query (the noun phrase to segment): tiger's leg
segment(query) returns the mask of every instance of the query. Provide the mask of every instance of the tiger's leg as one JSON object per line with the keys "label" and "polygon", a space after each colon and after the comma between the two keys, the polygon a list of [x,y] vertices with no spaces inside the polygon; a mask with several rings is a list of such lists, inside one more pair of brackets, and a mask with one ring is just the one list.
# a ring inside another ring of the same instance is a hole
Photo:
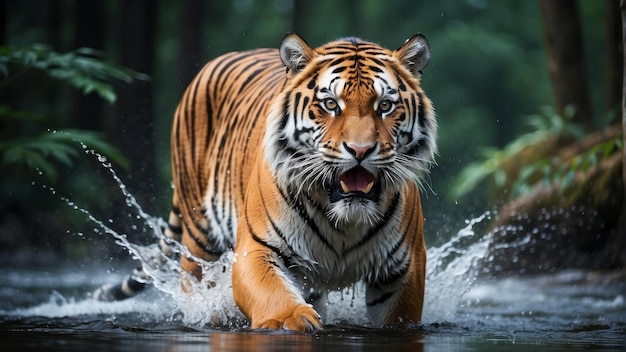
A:
{"label": "tiger's leg", "polygon": [[183,231],[182,243],[189,251],[193,258],[186,255],[181,255],[181,286],[184,292],[190,292],[193,286],[190,279],[194,279],[198,282],[202,281],[203,273],[202,268],[195,258],[198,258],[207,261],[218,261],[220,254],[209,249],[200,242],[191,233],[189,228],[185,227]]}
{"label": "tiger's leg", "polygon": [[285,214],[278,201],[269,201],[270,199],[281,200],[280,191],[271,175],[268,164],[264,162],[264,158],[257,158],[257,167],[251,175],[246,192],[246,201],[239,215],[232,272],[233,298],[242,312],[250,321],[252,328],[283,329],[299,331],[310,331],[323,328],[320,316],[304,298],[302,287],[290,272],[281,250],[274,245],[280,241],[276,224],[285,221]]}
{"label": "tiger's leg", "polygon": [[[415,189],[412,209],[404,214],[406,237],[404,241],[407,255],[400,263],[407,263],[399,265],[396,272],[387,277],[381,282],[375,282],[367,287],[366,298],[367,310],[371,320],[374,325],[417,323],[421,321],[425,287],[426,267],[426,248],[423,233],[423,217],[418,194]],[[410,209],[411,202],[407,202],[407,209]],[[403,253],[400,249],[397,253]]]}
{"label": "tiger's leg", "polygon": [[392,325],[396,324],[419,323],[421,319],[423,305],[425,281],[425,250],[418,255],[412,258],[408,271],[400,277],[394,278],[393,282],[378,283],[368,286],[366,294],[366,303],[368,314],[372,323],[378,326],[388,324]]}
{"label": "tiger's leg", "polygon": [[283,329],[304,332],[323,328],[319,314],[314,310],[312,305],[306,302],[299,288],[286,273],[286,269],[282,260],[269,248],[253,240],[246,239],[238,240],[237,246],[245,245],[246,251],[236,251],[237,256],[233,264],[232,282],[234,299],[241,310],[248,318],[253,329]]}
{"label": "tiger's leg", "polygon": [[[181,226],[182,239],[181,242],[188,252],[181,255],[181,286],[184,292],[190,292],[192,288],[192,279],[199,283],[202,279],[203,275],[202,265],[197,260],[203,260],[208,262],[217,261],[224,251],[216,248],[209,238],[209,223],[204,215],[202,205],[191,206],[187,203],[186,210],[179,218]],[[175,189],[174,196],[174,202],[177,203],[178,199],[177,193]]]}

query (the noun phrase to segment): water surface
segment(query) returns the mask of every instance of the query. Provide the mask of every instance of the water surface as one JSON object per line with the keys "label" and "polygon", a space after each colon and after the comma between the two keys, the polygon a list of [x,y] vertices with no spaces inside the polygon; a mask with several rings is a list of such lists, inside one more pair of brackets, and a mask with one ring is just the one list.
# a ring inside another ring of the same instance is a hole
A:
{"label": "water surface", "polygon": [[[198,316],[186,317],[182,298],[154,288],[126,301],[109,303],[92,301],[90,293],[103,282],[113,282],[123,278],[124,266],[116,272],[103,270],[104,266],[78,266],[53,268],[2,268],[0,279],[4,284],[0,291],[0,350],[42,351],[45,350],[84,351],[92,349],[114,351],[147,350],[156,351],[259,350],[292,350],[305,351],[352,350],[473,351],[477,350],[544,351],[596,349],[620,351],[626,349],[626,307],[624,300],[626,290],[623,273],[601,273],[586,271],[566,271],[548,275],[480,280],[473,279],[458,281],[464,270],[450,268],[439,273],[429,272],[424,323],[406,328],[375,329],[366,326],[358,288],[348,289],[329,298],[329,324],[325,330],[311,334],[297,334],[280,331],[253,331],[231,311],[237,308],[228,305],[228,298],[221,301],[228,320],[215,323],[198,321]],[[210,303],[196,308],[200,315],[211,313]]]}

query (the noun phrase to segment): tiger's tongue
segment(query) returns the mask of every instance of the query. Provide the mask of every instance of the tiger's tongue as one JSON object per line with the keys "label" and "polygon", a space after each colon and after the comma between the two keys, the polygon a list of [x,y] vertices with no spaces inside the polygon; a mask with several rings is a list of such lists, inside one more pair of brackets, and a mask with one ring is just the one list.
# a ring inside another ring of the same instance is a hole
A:
{"label": "tiger's tongue", "polygon": [[340,185],[343,193],[358,192],[369,194],[371,191],[375,181],[375,177],[365,169],[359,166],[355,168],[348,171],[340,176],[339,179]]}

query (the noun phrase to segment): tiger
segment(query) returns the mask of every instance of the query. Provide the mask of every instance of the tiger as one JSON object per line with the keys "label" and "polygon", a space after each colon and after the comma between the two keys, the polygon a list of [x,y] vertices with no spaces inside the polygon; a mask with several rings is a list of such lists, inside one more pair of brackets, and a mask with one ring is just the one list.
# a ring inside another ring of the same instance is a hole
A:
{"label": "tiger", "polygon": [[[182,271],[193,280],[202,280],[202,269],[196,258],[213,262],[228,251],[234,251],[231,282],[234,301],[253,329],[281,329],[305,332],[322,330],[328,293],[358,283],[364,284],[367,315],[371,326],[421,323],[425,287],[426,249],[420,189],[436,155],[437,124],[433,105],[421,86],[422,71],[431,59],[430,45],[424,34],[415,34],[395,51],[355,37],[339,39],[313,49],[299,34],[289,33],[283,38],[278,49],[258,49],[224,54],[207,63],[188,86],[175,111],[171,135],[171,156],[174,192],[166,233],[168,240],[179,241],[189,250],[180,257]],[[145,276],[140,270],[112,291],[115,300],[142,290]],[[181,280],[183,291],[189,291],[192,281]],[[160,244],[167,256],[172,254],[166,242]]]}

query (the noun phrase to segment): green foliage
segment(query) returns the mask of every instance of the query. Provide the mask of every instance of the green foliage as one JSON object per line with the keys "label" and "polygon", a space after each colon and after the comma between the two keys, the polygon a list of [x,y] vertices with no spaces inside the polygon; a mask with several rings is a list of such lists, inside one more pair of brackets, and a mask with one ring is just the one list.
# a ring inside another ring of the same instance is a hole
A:
{"label": "green foliage", "polygon": [[105,141],[103,135],[97,131],[76,130],[54,131],[43,133],[33,137],[19,137],[0,144],[0,164],[3,168],[10,169],[24,166],[38,171],[54,182],[59,178],[54,161],[62,164],[69,168],[73,165],[72,160],[79,156],[79,144],[99,151],[124,168],[128,168],[128,162],[120,152]]}
{"label": "green foliage", "polygon": [[[5,79],[0,82],[0,90],[6,90],[19,78],[31,69],[39,70],[51,78],[69,85],[79,90],[84,94],[96,93],[99,97],[112,104],[117,98],[110,81],[118,80],[129,83],[136,79],[147,79],[147,76],[116,64],[102,59],[100,53],[92,49],[82,48],[66,53],[57,53],[42,45],[34,45],[24,48],[0,47],[0,74]],[[79,154],[81,144],[98,151],[123,167],[128,168],[128,161],[120,152],[106,141],[104,135],[99,132],[75,129],[68,129],[61,131],[51,131],[35,134],[19,134],[15,136],[5,136],[6,140],[0,142],[0,163],[3,173],[26,167],[37,170],[54,182],[58,177],[56,163],[71,167],[73,161]],[[11,106],[0,104],[0,117],[8,125],[23,122],[49,123],[50,117],[28,111],[18,110]]]}
{"label": "green foliage", "polygon": [[[237,0],[201,2],[201,9],[191,18],[182,11],[184,2],[156,2],[150,5],[159,13],[154,34],[155,51],[153,64],[155,121],[158,141],[167,141],[170,133],[172,114],[188,82],[176,75],[181,64],[198,70],[209,60],[225,52],[262,47],[276,47],[285,32],[297,31],[312,45],[319,45],[339,37],[356,36],[377,42],[389,48],[399,47],[404,39],[417,32],[424,33],[429,39],[433,55],[422,80],[426,92],[433,101],[438,115],[439,130],[437,166],[431,170],[430,183],[436,194],[450,195],[450,186],[463,167],[482,149],[484,160],[496,155],[490,168],[459,177],[468,181],[460,194],[466,194],[478,184],[497,178],[502,185],[512,178],[497,167],[507,159],[500,149],[521,133],[528,115],[540,106],[553,104],[543,38],[540,8],[537,1],[487,1],[481,0],[424,2],[404,0],[391,2],[371,0],[274,1],[270,4],[260,1]],[[78,13],[77,2],[48,2],[26,0],[12,2],[11,15],[7,19],[7,34],[9,43],[21,46],[36,42],[53,42],[72,46],[77,37],[75,17]],[[604,77],[605,9],[609,2],[586,1],[580,3],[586,60],[595,73],[589,75],[589,91],[596,107],[604,106]],[[108,53],[122,52],[118,29],[127,26],[120,13],[129,10],[117,2],[107,2],[99,14],[102,20],[87,28],[88,38],[103,38]],[[425,197],[425,212],[450,214],[451,209],[463,209],[459,216],[467,216],[467,206],[482,207],[486,196],[477,192],[463,199],[451,199],[464,206],[450,207],[447,197]],[[161,183],[170,184],[169,162],[159,162]],[[38,111],[48,114],[55,108],[67,106],[67,100],[44,104]],[[169,154],[169,143],[156,143],[156,154],[161,156]],[[11,121],[33,120],[43,122],[42,117],[27,113]],[[43,95],[49,93],[36,84],[25,84],[24,88]],[[61,120],[45,128],[65,129],[68,121]],[[188,39],[196,45],[181,56],[181,50]],[[201,30],[185,32],[196,21],[201,22]],[[136,17],[140,18],[145,9],[138,6]],[[106,121],[113,125],[120,115]],[[0,139],[7,133],[2,125]],[[61,91],[54,99],[64,98]],[[39,102],[30,93],[29,100]],[[110,135],[115,131],[102,128]],[[165,199],[164,206],[169,206],[169,199]],[[497,146],[493,150],[484,146]]]}
{"label": "green foliage", "polygon": [[148,76],[108,61],[101,59],[101,52],[88,48],[80,48],[67,53],[57,53],[42,45],[35,45],[23,48],[0,47],[0,73],[5,79],[0,82],[0,89],[4,89],[12,82],[30,69],[38,69],[52,78],[65,82],[78,89],[85,94],[95,93],[111,104],[115,103],[116,97],[115,92],[109,81],[118,80],[129,83],[136,79],[148,80]]}
{"label": "green foliage", "polygon": [[519,175],[514,181],[512,189],[512,195],[520,195],[528,192],[534,187],[539,184],[547,186],[552,184],[557,185],[559,190],[562,192],[568,189],[573,183],[575,175],[580,172],[586,173],[592,168],[597,167],[602,160],[606,159],[616,151],[623,151],[623,142],[621,136],[598,143],[589,149],[575,156],[569,160],[563,160],[547,157],[542,158],[522,168]]}
{"label": "green foliage", "polygon": [[[564,187],[570,183],[576,171],[586,170],[597,162],[595,158],[598,149],[607,150],[603,145],[592,148],[589,152],[577,156],[572,163],[557,163],[553,155],[542,157],[525,165],[519,165],[523,153],[542,143],[563,138],[579,140],[585,135],[584,129],[576,124],[571,122],[574,111],[572,107],[567,108],[563,116],[557,115],[551,107],[543,108],[543,113],[529,116],[528,121],[531,131],[522,135],[508,144],[502,149],[486,148],[482,150],[482,160],[471,163],[464,168],[454,182],[451,193],[451,197],[460,197],[469,193],[484,182],[489,181],[494,188],[502,189],[509,185],[513,185],[508,192],[511,198],[527,192],[540,180],[545,183],[557,181]],[[516,168],[520,171],[511,175],[507,171],[512,168],[510,164],[516,164]]]}

